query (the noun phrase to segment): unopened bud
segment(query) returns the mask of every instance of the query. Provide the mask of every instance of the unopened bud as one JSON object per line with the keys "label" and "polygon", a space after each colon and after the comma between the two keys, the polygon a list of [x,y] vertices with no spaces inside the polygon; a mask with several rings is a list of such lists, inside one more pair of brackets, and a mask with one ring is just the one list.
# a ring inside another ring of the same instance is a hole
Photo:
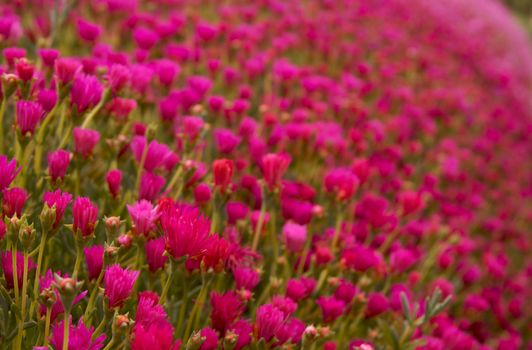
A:
{"label": "unopened bud", "polygon": [[57,290],[64,308],[67,312],[71,308],[76,297],[79,293],[83,284],[83,281],[77,281],[72,278],[68,277],[64,278],[57,274],[54,274],[55,281],[53,285]]}
{"label": "unopened bud", "polygon": [[115,332],[125,332],[130,329],[134,322],[134,321],[129,318],[127,314],[125,315],[121,315],[119,314],[115,316],[114,324],[113,325]]}
{"label": "unopened bud", "polygon": [[56,209],[55,205],[50,208],[47,203],[45,203],[39,217],[42,225],[43,231],[50,232],[52,229],[55,223],[56,219]]}
{"label": "unopened bud", "polygon": [[233,350],[238,340],[238,334],[231,330],[227,331],[225,336],[223,340],[223,349],[226,350]]}
{"label": "unopened bud", "polygon": [[200,332],[198,331],[199,332],[194,332],[189,339],[186,345],[186,350],[198,350],[201,346],[205,340],[206,338],[202,336]]}
{"label": "unopened bud", "polygon": [[4,98],[9,98],[16,90],[18,85],[19,77],[14,74],[3,74],[2,77],[2,89],[4,96]]}
{"label": "unopened bud", "polygon": [[132,242],[132,237],[129,235],[127,234],[123,234],[118,237],[118,242],[120,246],[127,248],[131,246]]}
{"label": "unopened bud", "polygon": [[25,249],[28,249],[32,244],[35,238],[35,234],[36,230],[34,228],[33,224],[29,225],[28,225],[26,220],[24,220],[20,228],[19,233],[19,239]]}
{"label": "unopened bud", "polygon": [[56,303],[57,299],[56,293],[52,287],[45,289],[39,294],[40,303],[44,305],[45,307],[50,308]]}
{"label": "unopened bud", "polygon": [[110,216],[112,217],[106,217],[104,218],[106,231],[108,236],[109,241],[110,240],[114,239],[117,235],[119,231],[121,226],[121,222],[120,217],[114,216]]}

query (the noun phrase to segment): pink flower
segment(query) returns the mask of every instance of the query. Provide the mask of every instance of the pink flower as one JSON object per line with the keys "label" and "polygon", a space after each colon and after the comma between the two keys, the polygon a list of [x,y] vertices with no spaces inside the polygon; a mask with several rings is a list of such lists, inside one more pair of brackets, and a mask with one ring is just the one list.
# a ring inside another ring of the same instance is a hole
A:
{"label": "pink flower", "polygon": [[197,204],[202,205],[200,204],[205,204],[210,201],[211,197],[212,196],[210,187],[206,184],[204,183],[200,183],[195,187],[194,192],[194,197]]}
{"label": "pink flower", "polygon": [[76,107],[77,112],[81,114],[82,113],[99,103],[102,97],[103,92],[103,88],[100,82],[95,76],[82,74],[78,74],[75,79],[72,85],[71,92],[71,101],[72,105]]}
{"label": "pink flower", "polygon": [[316,285],[316,280],[310,278],[302,277],[299,279],[292,279],[288,280],[286,288],[286,295],[296,302],[304,299],[309,297],[312,293]]}
{"label": "pink flower", "polygon": [[80,17],[76,22],[77,31],[80,38],[88,42],[92,43],[96,41],[102,33],[102,29],[97,25],[91,22],[85,20]]}
{"label": "pink flower", "polygon": [[368,301],[366,307],[365,316],[368,318],[376,316],[388,310],[389,306],[388,299],[381,293],[371,293],[368,297]]}
{"label": "pink flower", "polygon": [[297,253],[302,251],[304,247],[306,240],[307,234],[307,230],[306,226],[297,224],[289,221],[283,226],[282,231],[285,243],[288,250],[293,253]]}
{"label": "pink flower", "polygon": [[149,172],[145,172],[141,177],[139,191],[139,198],[151,201],[155,200],[159,194],[165,183],[165,178],[161,176],[153,174]]}
{"label": "pink flower", "polygon": [[164,210],[161,214],[160,220],[164,236],[166,249],[171,256],[175,259],[187,256],[193,258],[203,255],[207,249],[210,242],[210,235],[209,237],[211,223],[206,217],[201,214],[197,208],[185,206],[181,206],[175,207],[173,206]]}
{"label": "pink flower", "polygon": [[233,173],[234,165],[233,161],[226,159],[218,159],[213,162],[213,166],[214,180],[215,186],[220,187],[223,192],[230,184]]}
{"label": "pink flower", "polygon": [[48,166],[48,172],[54,183],[58,179],[62,180],[65,175],[71,159],[71,154],[65,150],[60,149],[55,151],[49,152],[47,156]]}
{"label": "pink flower", "polygon": [[21,169],[17,167],[16,161],[17,160],[13,159],[9,162],[7,157],[3,155],[0,155],[0,191],[2,191],[10,186],[13,181]]}
{"label": "pink flower", "polygon": [[15,215],[19,218],[22,216],[22,210],[25,203],[28,198],[29,197],[24,189],[16,187],[11,188],[2,190],[2,194],[3,199],[2,202],[2,209],[5,216],[9,218]]}
{"label": "pink flower", "polygon": [[3,221],[4,220],[0,220],[0,241],[5,237],[6,231],[6,227]]}
{"label": "pink flower", "polygon": [[133,287],[139,275],[139,271],[131,271],[127,269],[123,269],[120,265],[115,264],[108,267],[105,272],[104,281],[104,285],[105,289],[104,294],[108,300],[109,304],[109,308],[120,308],[130,296]]}
{"label": "pink flower", "polygon": [[234,332],[238,336],[237,341],[235,345],[234,350],[240,350],[250,344],[252,339],[251,335],[253,330],[252,326],[247,321],[243,320],[239,320],[231,326],[230,330]]}
{"label": "pink flower", "polygon": [[31,81],[34,75],[35,69],[35,67],[31,64],[24,58],[21,58],[16,62],[15,66],[16,72],[19,78],[25,83]]}
{"label": "pink flower", "polygon": [[84,248],[84,253],[86,261],[88,274],[88,279],[91,280],[98,278],[103,267],[104,251],[104,247],[101,245],[96,245]]}
{"label": "pink flower", "polygon": [[44,110],[40,103],[31,101],[19,100],[16,105],[16,115],[17,125],[22,135],[33,134],[38,124],[41,120],[44,115]]}
{"label": "pink flower", "polygon": [[155,226],[155,222],[159,219],[159,214],[156,207],[154,207],[152,203],[145,200],[141,200],[132,205],[127,205],[127,208],[133,222],[134,226],[134,232],[139,235],[143,235],[147,237],[152,230]]}
{"label": "pink flower", "polygon": [[95,227],[98,215],[98,208],[89,198],[83,197],[77,197],[74,202],[72,209],[73,221],[73,231],[76,233],[80,233],[83,237],[87,237],[93,234]]}
{"label": "pink flower", "polygon": [[[163,167],[168,159],[173,156],[173,153],[166,144],[162,144],[155,141],[151,141],[148,147],[144,162],[144,169],[151,172],[160,167]],[[132,141],[130,146],[137,161],[139,164],[141,162],[146,145],[146,138],[142,136],[135,136]]]}
{"label": "pink flower", "polygon": [[[70,317],[69,322],[68,350],[99,350],[103,348],[106,335],[102,334],[93,340],[91,339],[94,331],[94,327],[87,328],[83,323],[82,319],[79,320],[77,325],[75,326],[71,324],[72,321]],[[54,349],[62,349],[64,330],[64,320],[63,320],[53,326],[50,342]]]}
{"label": "pink flower", "polygon": [[105,177],[110,194],[115,198],[119,195],[122,178],[122,172],[118,169],[112,169],[107,172],[106,177]]}
{"label": "pink flower", "polygon": [[38,49],[38,54],[45,66],[52,67],[54,67],[54,64],[56,60],[59,56],[59,51],[54,49],[48,49],[44,48],[42,49]]}
{"label": "pink flower", "polygon": [[291,157],[284,154],[279,154],[271,153],[262,157],[262,166],[261,166],[264,179],[270,190],[272,190],[279,187],[282,179],[288,168],[291,161]]}
{"label": "pink flower", "polygon": [[[59,292],[55,288],[53,291],[55,294],[56,302],[52,305],[51,312],[51,322],[55,321],[59,315],[63,314],[64,308],[60,298]],[[46,289],[50,288],[55,280],[54,275],[51,269],[48,269],[44,276],[40,277],[39,284],[39,289],[41,293]],[[75,297],[72,305],[75,305],[85,297],[88,292],[85,290]],[[46,314],[46,305],[42,304],[41,303],[39,311],[42,317]],[[68,278],[68,274],[63,274],[58,270],[57,274],[64,278]]]}
{"label": "pink flower", "polygon": [[131,78],[131,72],[126,66],[118,64],[113,64],[109,70],[108,77],[109,83],[112,90],[114,94],[118,94],[122,89],[127,86]]}
{"label": "pink flower", "polygon": [[218,349],[218,336],[217,332],[213,329],[209,327],[205,327],[200,331],[201,337],[205,339],[199,349],[200,350],[214,350]]}
{"label": "pink flower", "polygon": [[61,83],[62,85],[66,85],[74,80],[76,76],[81,70],[82,66],[76,59],[70,58],[59,58],[55,60],[55,74],[57,78]]}
{"label": "pink flower", "polygon": [[306,327],[305,323],[300,320],[296,318],[289,318],[276,333],[275,336],[278,340],[280,345],[290,341],[293,344],[297,344],[301,341],[303,333]]}
{"label": "pink flower", "polygon": [[261,306],[257,309],[256,316],[255,327],[258,339],[263,339],[267,342],[271,340],[277,333],[281,328],[285,320],[284,314],[277,308],[270,304],[266,304]]}
{"label": "pink flower", "polygon": [[159,297],[155,292],[146,291],[144,292],[139,292],[138,303],[135,318],[135,327],[141,325],[146,328],[150,327],[152,325],[164,325],[168,324],[167,315],[164,310],[163,306],[158,304],[159,301]]}
{"label": "pink flower", "polygon": [[168,260],[168,256],[164,254],[165,250],[165,244],[164,237],[158,237],[158,238],[150,240],[145,244],[146,259],[150,272],[155,272],[160,269],[163,269],[165,265]]}
{"label": "pink flower", "polygon": [[223,294],[212,292],[210,296],[211,311],[210,318],[212,327],[222,334],[224,334],[228,327],[234,323],[240,317],[244,310],[244,308],[238,296],[233,292],[227,292]]}
{"label": "pink flower", "polygon": [[235,283],[236,289],[245,289],[251,291],[257,286],[260,281],[260,276],[258,272],[254,269],[249,267],[242,266],[238,266],[234,268],[233,267],[232,272]]}
{"label": "pink flower", "polygon": [[46,113],[50,112],[56,104],[58,99],[57,93],[55,90],[49,89],[43,89],[39,90],[37,99],[39,104],[40,104]]}
{"label": "pink flower", "polygon": [[[14,289],[13,266],[12,253],[9,251],[0,253],[0,263],[8,289]],[[17,251],[16,254],[16,261],[15,265],[17,274],[18,289],[22,289],[23,277],[24,258],[22,253]],[[36,268],[35,264],[33,260],[29,259],[28,264],[28,272]]]}
{"label": "pink flower", "polygon": [[100,139],[100,134],[98,131],[89,129],[83,129],[76,126],[73,130],[74,144],[74,148],[75,152],[81,155],[82,157],[86,158],[90,156]]}
{"label": "pink flower", "polygon": [[249,208],[243,203],[236,201],[231,201],[226,204],[226,210],[228,223],[232,225],[236,224],[238,220],[245,220],[249,211]]}
{"label": "pink flower", "polygon": [[172,327],[169,323],[163,323],[161,324],[158,323],[147,326],[140,324],[135,325],[131,345],[131,350],[142,350],[146,349],[157,350],[178,350],[180,346],[180,340],[174,342],[173,333],[174,331]]}
{"label": "pink flower", "polygon": [[349,200],[354,194],[357,189],[359,184],[359,180],[353,173],[348,170],[344,169],[333,169],[326,174],[325,179],[325,189],[330,193],[334,193],[339,200]]}
{"label": "pink flower", "polygon": [[325,323],[330,323],[334,322],[337,318],[341,316],[345,310],[346,305],[344,301],[335,298],[334,296],[328,297],[320,296],[316,302],[320,306],[322,313],[322,317]]}
{"label": "pink flower", "polygon": [[62,219],[67,206],[69,205],[72,199],[72,195],[66,192],[62,192],[58,189],[53,192],[45,192],[43,196],[43,202],[50,208],[55,208],[55,221],[53,227],[55,229],[57,229]]}
{"label": "pink flower", "polygon": [[230,154],[239,144],[242,139],[231,131],[232,130],[219,128],[219,129],[214,130],[214,137],[218,151],[223,154]]}

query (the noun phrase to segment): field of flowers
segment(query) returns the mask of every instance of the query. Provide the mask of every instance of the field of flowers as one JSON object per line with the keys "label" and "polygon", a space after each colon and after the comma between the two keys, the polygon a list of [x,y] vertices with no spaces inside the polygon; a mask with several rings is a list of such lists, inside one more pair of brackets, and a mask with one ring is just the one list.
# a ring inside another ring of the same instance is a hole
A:
{"label": "field of flowers", "polygon": [[282,349],[329,350],[532,350],[532,185],[532,43],[498,0],[7,0],[0,3],[0,349],[97,350],[101,349],[196,350]]}

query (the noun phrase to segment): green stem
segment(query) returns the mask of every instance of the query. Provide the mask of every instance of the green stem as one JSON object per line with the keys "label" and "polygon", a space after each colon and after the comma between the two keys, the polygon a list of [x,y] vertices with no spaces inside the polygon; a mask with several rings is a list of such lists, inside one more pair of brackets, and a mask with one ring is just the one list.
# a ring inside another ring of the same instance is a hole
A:
{"label": "green stem", "polygon": [[95,301],[98,294],[98,292],[99,286],[104,274],[104,270],[105,266],[103,266],[91,292],[87,306],[84,313],[83,318],[84,322],[87,327],[90,327],[92,321],[92,317],[93,305]]}
{"label": "green stem", "polygon": [[81,238],[77,238],[76,236],[76,258],[73,272],[72,277],[75,281],[77,278],[78,274],[81,263],[83,256],[83,239]]}
{"label": "green stem", "polygon": [[23,273],[22,293],[21,298],[22,299],[20,313],[21,311],[21,319],[18,325],[18,330],[16,344],[16,349],[22,349],[22,342],[24,329],[25,315],[27,296],[27,290],[28,260],[28,252],[24,249]]}
{"label": "green stem", "polygon": [[42,264],[43,253],[48,239],[48,235],[46,231],[43,232],[41,239],[38,250],[38,255],[35,276],[34,280],[33,295],[34,299],[33,300],[30,307],[30,311],[29,315],[31,316],[37,304],[39,295],[39,281]]}
{"label": "green stem", "polygon": [[49,340],[49,336],[51,319],[51,307],[47,307],[46,312],[45,320],[44,333],[44,347],[48,347]]}
{"label": "green stem", "polygon": [[97,113],[103,108],[105,104],[108,100],[110,96],[110,90],[108,87],[104,92],[102,97],[100,101],[91,111],[85,119],[81,126],[81,128],[87,128],[90,123]]}
{"label": "green stem", "polygon": [[64,328],[63,339],[62,350],[68,350],[69,338],[69,314],[70,314],[69,310],[66,310],[65,308],[64,317]]}
{"label": "green stem", "polygon": [[18,281],[17,260],[17,256],[16,245],[13,241],[11,244],[12,259],[13,281],[13,282],[15,297],[15,302],[18,307],[19,301],[19,296]]}
{"label": "green stem", "polygon": [[262,229],[264,219],[266,210],[266,199],[264,195],[264,191],[262,191],[263,193],[263,200],[262,202],[258,220],[257,225],[255,229],[252,246],[252,251],[256,251],[258,246],[260,236]]}
{"label": "green stem", "polygon": [[43,143],[47,126],[49,125],[61,103],[61,101],[58,101],[49,113],[48,113],[40,127],[38,133],[36,137],[36,152],[34,162],[34,171],[37,176],[39,176],[41,171],[42,159],[43,152],[44,150]]}
{"label": "green stem", "polygon": [[207,282],[206,284],[204,278],[202,281],[202,286],[200,292],[191,312],[183,338],[182,338],[184,342],[187,341],[191,333],[195,318],[197,313],[201,306],[204,295],[206,292],[207,286]]}
{"label": "green stem", "polygon": [[166,301],[167,296],[171,283],[174,273],[174,262],[171,261],[170,264],[170,270],[167,279],[160,297],[159,302],[160,305],[164,305]]}
{"label": "green stem", "polygon": [[[113,312],[109,310],[106,310],[105,313],[104,317],[94,332],[91,338],[93,342],[100,334],[101,334],[104,329],[106,324],[110,321],[113,315]],[[105,304],[104,307],[106,307]]]}
{"label": "green stem", "polygon": [[181,334],[181,329],[184,321],[185,313],[187,309],[188,303],[188,279],[186,275],[183,281],[183,297],[182,297],[180,309],[179,314],[177,325],[175,329],[176,336]]}

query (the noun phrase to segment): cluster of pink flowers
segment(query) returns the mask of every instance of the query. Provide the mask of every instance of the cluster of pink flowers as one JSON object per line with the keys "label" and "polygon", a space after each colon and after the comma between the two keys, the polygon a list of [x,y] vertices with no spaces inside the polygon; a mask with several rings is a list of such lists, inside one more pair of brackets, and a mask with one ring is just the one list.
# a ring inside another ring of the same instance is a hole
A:
{"label": "cluster of pink flowers", "polygon": [[180,350],[305,349],[519,350],[532,348],[532,281],[531,238],[532,204],[532,45],[501,4],[491,0],[363,0],[278,1],[122,0],[39,1],[17,0],[0,3],[0,348],[73,350],[126,349]]}

